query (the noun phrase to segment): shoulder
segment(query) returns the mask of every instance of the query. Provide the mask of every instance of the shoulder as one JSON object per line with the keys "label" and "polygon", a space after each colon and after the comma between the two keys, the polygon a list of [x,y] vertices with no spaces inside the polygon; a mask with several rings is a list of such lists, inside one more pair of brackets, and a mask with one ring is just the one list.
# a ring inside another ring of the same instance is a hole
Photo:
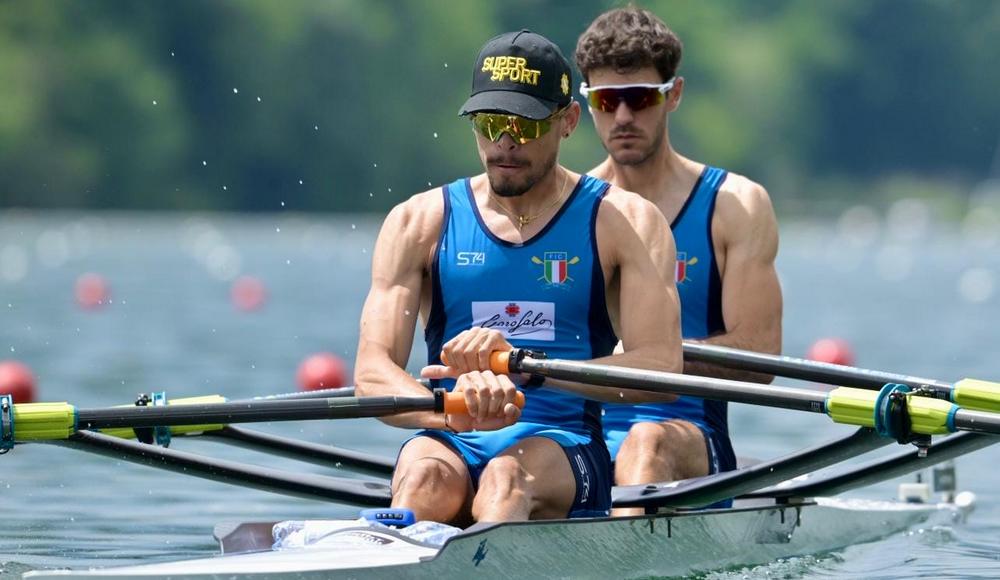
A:
{"label": "shoulder", "polygon": [[[731,173],[720,188],[716,202],[712,228],[713,234],[724,247],[747,243],[753,247],[776,248],[778,240],[778,228],[776,216],[768,193],[763,186],[741,175]],[[766,253],[772,253],[769,248]]]}
{"label": "shoulder", "polygon": [[716,216],[727,222],[735,221],[773,218],[774,212],[769,194],[762,185],[742,175],[730,172],[720,187],[716,201]]}
{"label": "shoulder", "polygon": [[398,204],[390,211],[382,225],[382,231],[404,236],[411,241],[420,243],[425,241],[434,242],[439,234],[444,215],[444,204],[442,188],[438,187],[430,190],[415,194],[408,199]]}
{"label": "shoulder", "polygon": [[662,218],[662,214],[654,204],[637,193],[625,190],[612,184],[608,189],[602,201],[600,213],[605,214],[621,216],[631,221],[653,219],[657,216]]}
{"label": "shoulder", "polygon": [[600,231],[609,233],[616,238],[620,237],[629,231],[637,233],[639,237],[648,242],[652,238],[659,237],[665,235],[669,237],[669,227],[663,215],[653,203],[636,193],[626,190],[611,184],[603,199],[598,212],[597,227]]}

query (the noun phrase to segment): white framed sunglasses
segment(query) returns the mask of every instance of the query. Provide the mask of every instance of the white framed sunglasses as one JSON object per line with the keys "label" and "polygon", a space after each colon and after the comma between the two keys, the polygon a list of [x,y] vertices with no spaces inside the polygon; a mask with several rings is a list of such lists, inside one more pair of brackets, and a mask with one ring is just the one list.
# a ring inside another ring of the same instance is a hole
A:
{"label": "white framed sunglasses", "polygon": [[579,90],[592,109],[604,112],[614,112],[623,100],[632,111],[637,111],[660,104],[665,100],[665,95],[674,87],[676,76],[661,84],[651,84],[643,83],[637,84],[605,85],[593,87],[589,87],[586,83],[582,83]]}

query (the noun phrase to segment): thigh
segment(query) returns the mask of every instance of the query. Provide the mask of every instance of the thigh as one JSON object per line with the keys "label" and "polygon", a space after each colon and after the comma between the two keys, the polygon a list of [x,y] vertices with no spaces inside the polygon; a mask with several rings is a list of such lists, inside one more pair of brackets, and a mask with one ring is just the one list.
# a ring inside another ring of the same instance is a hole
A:
{"label": "thigh", "polygon": [[[473,493],[473,488],[469,468],[460,453],[442,440],[428,436],[418,436],[405,443],[398,456],[392,480],[392,492],[396,495],[399,485],[416,469],[432,469],[441,476],[441,483],[447,491],[457,495],[465,493],[470,499]],[[439,493],[445,490],[428,490],[428,492]]]}
{"label": "thigh", "polygon": [[700,427],[688,421],[677,419],[659,423],[666,432],[670,445],[668,449],[672,471],[676,479],[685,479],[708,475],[710,465],[706,435]]}
{"label": "thigh", "polygon": [[531,519],[541,519],[564,518],[571,510],[577,495],[576,479],[565,452],[557,442],[546,437],[529,437],[504,450],[499,456],[511,457],[517,460],[525,476],[532,500]]}

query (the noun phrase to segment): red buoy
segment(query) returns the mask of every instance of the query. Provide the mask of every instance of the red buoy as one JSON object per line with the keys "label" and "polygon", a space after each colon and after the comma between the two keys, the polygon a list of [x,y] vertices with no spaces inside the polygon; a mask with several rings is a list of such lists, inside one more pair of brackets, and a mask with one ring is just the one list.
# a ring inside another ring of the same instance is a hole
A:
{"label": "red buoy", "polygon": [[27,366],[17,361],[9,360],[0,362],[0,394],[8,394],[12,395],[14,403],[31,403],[35,401],[36,391],[35,377]]}
{"label": "red buoy", "polygon": [[855,358],[853,350],[850,345],[846,340],[838,338],[822,338],[813,343],[809,349],[806,358],[820,362],[848,366],[853,366],[855,362]]}
{"label": "red buoy", "polygon": [[102,307],[109,303],[110,295],[110,288],[104,277],[94,273],[85,273],[77,278],[75,285],[75,296],[77,304],[82,308],[90,310],[97,309]]}
{"label": "red buoy", "polygon": [[267,295],[266,288],[262,281],[255,277],[251,276],[242,276],[233,282],[230,293],[232,303],[239,310],[246,312],[257,310],[263,306],[266,301]]}
{"label": "red buoy", "polygon": [[346,380],[346,367],[342,359],[330,353],[317,353],[305,359],[299,366],[296,378],[301,390],[308,391],[344,387]]}

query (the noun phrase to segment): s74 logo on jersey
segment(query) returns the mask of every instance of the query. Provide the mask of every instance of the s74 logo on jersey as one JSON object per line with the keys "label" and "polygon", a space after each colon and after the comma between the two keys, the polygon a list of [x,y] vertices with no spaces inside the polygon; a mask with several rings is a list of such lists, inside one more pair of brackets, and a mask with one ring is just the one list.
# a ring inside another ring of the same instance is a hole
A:
{"label": "s74 logo on jersey", "polygon": [[485,265],[485,252],[457,252],[457,266],[480,266]]}

